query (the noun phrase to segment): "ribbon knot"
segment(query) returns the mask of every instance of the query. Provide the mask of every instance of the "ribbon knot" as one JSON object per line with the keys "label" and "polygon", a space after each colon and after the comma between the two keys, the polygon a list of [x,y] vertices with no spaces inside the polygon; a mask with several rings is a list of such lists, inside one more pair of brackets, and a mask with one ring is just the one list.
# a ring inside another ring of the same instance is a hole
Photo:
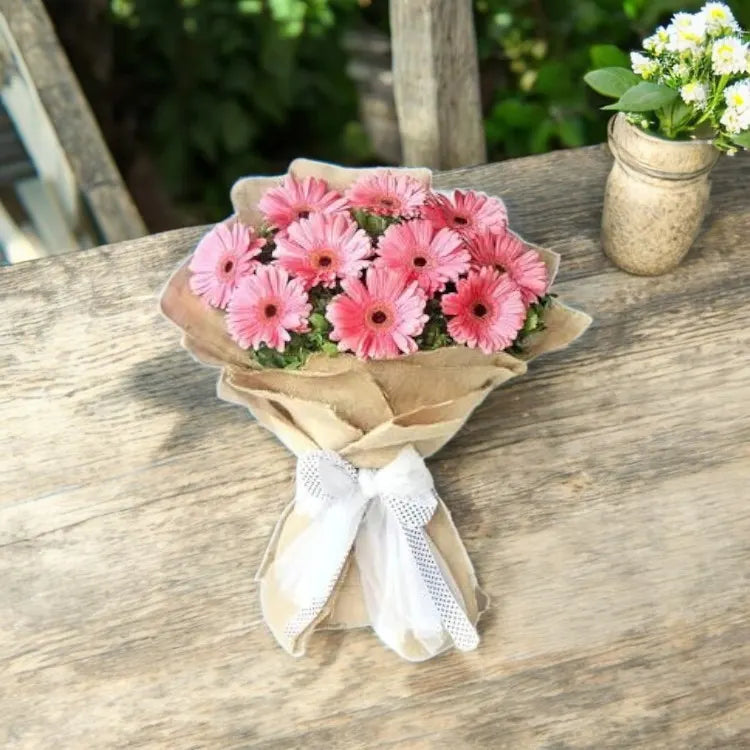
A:
{"label": "ribbon knot", "polygon": [[431,474],[416,450],[409,445],[389,465],[377,470],[358,470],[335,452],[317,451],[303,455],[298,461],[295,503],[297,510],[310,517],[310,524],[282,554],[277,561],[279,582],[299,608],[286,627],[286,634],[294,639],[318,618],[333,593],[353,548],[355,553],[366,606],[373,627],[380,637],[397,651],[408,633],[422,641],[426,649],[435,653],[443,647],[449,637],[460,650],[471,650],[479,644],[476,630],[465,613],[458,589],[424,530],[438,507],[438,499]]}
{"label": "ribbon knot", "polygon": [[378,480],[378,470],[364,469],[360,469],[358,476],[359,487],[363,497],[367,500],[371,500],[380,494],[380,486]]}

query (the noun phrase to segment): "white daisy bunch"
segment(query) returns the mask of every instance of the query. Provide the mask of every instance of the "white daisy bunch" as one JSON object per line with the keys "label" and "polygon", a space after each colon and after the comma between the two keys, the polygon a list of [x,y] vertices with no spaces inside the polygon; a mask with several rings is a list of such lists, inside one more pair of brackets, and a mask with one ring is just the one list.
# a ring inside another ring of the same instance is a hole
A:
{"label": "white daisy bunch", "polygon": [[738,134],[744,131],[750,131],[750,78],[746,78],[729,86],[724,91],[724,97],[726,108],[720,119],[721,123],[730,134]]}
{"label": "white daisy bunch", "polygon": [[717,148],[733,153],[740,148],[750,149],[750,35],[741,28],[729,6],[722,2],[707,2],[697,13],[678,12],[668,25],[659,27],[643,41],[642,49],[630,53],[631,68],[606,68],[588,73],[584,79],[598,92],[619,100],[604,108],[627,113],[631,122],[671,139],[710,138]]}

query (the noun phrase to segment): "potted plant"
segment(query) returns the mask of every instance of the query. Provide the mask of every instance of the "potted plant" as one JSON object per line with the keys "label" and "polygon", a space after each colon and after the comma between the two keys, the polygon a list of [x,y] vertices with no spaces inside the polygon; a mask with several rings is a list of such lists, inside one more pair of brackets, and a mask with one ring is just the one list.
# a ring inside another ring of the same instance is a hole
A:
{"label": "potted plant", "polygon": [[601,241],[607,255],[621,268],[635,274],[656,275],[669,271],[679,264],[696,238],[707,209],[710,189],[709,174],[721,152],[733,153],[750,147],[750,53],[747,33],[740,28],[727,4],[709,1],[698,13],[676,13],[667,27],[660,27],[643,42],[643,50],[631,53],[632,68],[604,68],[586,73],[585,80],[595,91],[618,100],[602,109],[618,112],[609,123],[608,140],[615,162],[606,185]]}

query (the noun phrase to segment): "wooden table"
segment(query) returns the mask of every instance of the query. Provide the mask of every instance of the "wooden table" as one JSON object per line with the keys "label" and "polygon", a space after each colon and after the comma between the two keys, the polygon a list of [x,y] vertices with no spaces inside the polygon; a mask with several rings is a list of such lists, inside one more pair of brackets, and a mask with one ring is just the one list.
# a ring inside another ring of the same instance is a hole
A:
{"label": "wooden table", "polygon": [[253,576],[275,520],[289,497],[294,459],[241,409],[215,399],[215,372],[197,365],[178,347],[178,333],[157,314],[156,297],[170,269],[190,250],[202,229],[193,228],[0,270],[2,387],[0,546],[0,747],[9,748],[209,747],[214,748],[750,748],[750,246],[750,158],[723,158],[715,173],[712,211],[703,236],[678,271],[660,278],[637,278],[618,271],[602,255],[598,242],[602,189],[611,158],[602,146],[443,174],[438,184],[479,187],[507,198],[514,228],[564,255],[557,291],[595,317],[594,326],[572,348],[534,363],[530,373],[493,393],[450,446],[429,463],[494,606],[480,624],[482,644],[474,654],[452,653],[420,665],[401,662],[367,631],[317,634],[307,657],[296,661],[279,650],[261,621]]}

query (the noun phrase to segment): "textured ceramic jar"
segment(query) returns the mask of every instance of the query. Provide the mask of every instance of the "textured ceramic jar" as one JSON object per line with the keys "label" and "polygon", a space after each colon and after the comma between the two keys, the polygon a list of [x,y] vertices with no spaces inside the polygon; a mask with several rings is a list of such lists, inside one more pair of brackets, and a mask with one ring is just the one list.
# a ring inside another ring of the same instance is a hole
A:
{"label": "textured ceramic jar", "polygon": [[606,184],[602,229],[602,243],[606,254],[616,265],[628,272],[641,275],[658,275],[673,269],[681,262],[696,238],[708,207],[710,191],[709,174],[720,153],[707,141],[672,141],[652,135],[629,123],[623,114],[617,114],[609,123],[608,140],[615,162]]}

